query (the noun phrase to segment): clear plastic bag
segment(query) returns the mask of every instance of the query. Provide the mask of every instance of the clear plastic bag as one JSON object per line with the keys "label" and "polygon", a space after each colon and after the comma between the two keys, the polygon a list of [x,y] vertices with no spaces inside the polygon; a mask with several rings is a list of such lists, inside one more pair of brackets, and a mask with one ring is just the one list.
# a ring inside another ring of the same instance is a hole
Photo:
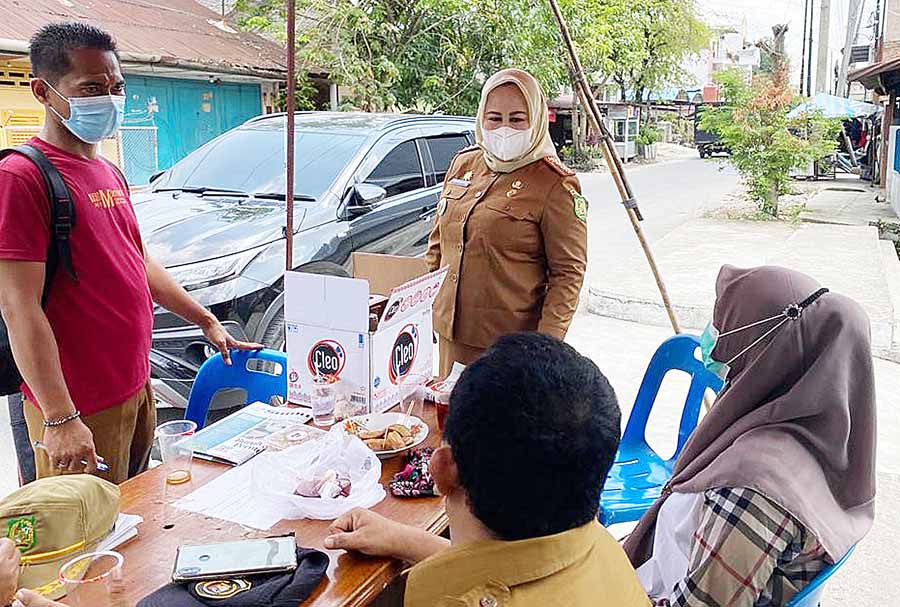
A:
{"label": "clear plastic bag", "polygon": [[[356,437],[340,433],[329,433],[321,438],[278,452],[266,452],[253,459],[249,464],[253,466],[251,476],[254,490],[284,508],[284,519],[303,519],[332,520],[357,507],[368,508],[380,502],[387,495],[381,483],[381,464],[376,455]],[[294,494],[301,480],[321,477],[327,470],[332,470],[350,479],[351,485],[349,495],[334,498],[324,497],[304,497]]]}

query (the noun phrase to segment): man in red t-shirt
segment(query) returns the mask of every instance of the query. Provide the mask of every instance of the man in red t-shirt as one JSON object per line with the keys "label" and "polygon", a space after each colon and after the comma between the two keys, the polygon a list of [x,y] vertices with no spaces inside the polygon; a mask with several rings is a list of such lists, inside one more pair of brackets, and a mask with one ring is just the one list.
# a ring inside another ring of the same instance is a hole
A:
{"label": "man in red t-shirt", "polygon": [[38,478],[64,472],[95,472],[98,452],[110,466],[106,478],[119,483],[147,468],[157,415],[149,383],[149,353],[153,320],[153,302],[204,328],[206,336],[227,357],[229,348],[257,348],[261,346],[235,341],[210,312],[192,300],[161,266],[145,253],[126,183],[117,169],[99,155],[99,142],[115,134],[123,118],[125,86],[113,40],[106,32],[82,23],[59,23],[44,27],[31,39],[32,93],[47,108],[43,131],[28,143],[40,149],[58,169],[72,194],[76,220],[69,241],[77,282],[60,266],[54,275],[45,308],[41,303],[50,235],[48,193],[37,168],[26,158],[14,154],[0,162],[0,310],[6,323],[15,360],[24,378],[25,415],[31,440],[42,440],[47,449],[35,451]]}

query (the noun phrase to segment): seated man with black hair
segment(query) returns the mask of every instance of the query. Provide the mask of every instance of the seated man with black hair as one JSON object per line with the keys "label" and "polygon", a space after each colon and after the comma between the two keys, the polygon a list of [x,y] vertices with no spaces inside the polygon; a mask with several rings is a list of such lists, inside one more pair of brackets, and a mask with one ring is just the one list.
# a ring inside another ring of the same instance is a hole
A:
{"label": "seated man with black hair", "polygon": [[413,527],[397,523],[365,510],[356,510],[336,520],[324,546],[419,563],[409,571],[405,596],[405,607],[466,606],[494,607],[503,606],[632,607],[650,604],[620,546],[597,521],[599,496],[618,447],[620,432],[620,411],[613,389],[594,363],[554,337],[533,333],[506,335],[463,373],[453,392],[444,434],[445,445],[434,451],[430,469],[438,490],[445,496],[451,534],[449,541]]}

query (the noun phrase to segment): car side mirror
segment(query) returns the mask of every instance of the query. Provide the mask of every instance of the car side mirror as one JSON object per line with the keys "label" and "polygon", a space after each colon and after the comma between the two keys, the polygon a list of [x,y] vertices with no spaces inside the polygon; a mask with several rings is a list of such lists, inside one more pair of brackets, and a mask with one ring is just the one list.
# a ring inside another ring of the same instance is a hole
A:
{"label": "car side mirror", "polygon": [[356,216],[364,214],[372,210],[376,207],[386,198],[387,194],[386,190],[382,187],[374,184],[366,183],[355,184],[352,192],[350,205],[346,208],[350,214]]}
{"label": "car side mirror", "polygon": [[155,173],[150,176],[149,179],[148,183],[151,184],[153,183],[161,177],[165,172],[165,170],[163,170]]}

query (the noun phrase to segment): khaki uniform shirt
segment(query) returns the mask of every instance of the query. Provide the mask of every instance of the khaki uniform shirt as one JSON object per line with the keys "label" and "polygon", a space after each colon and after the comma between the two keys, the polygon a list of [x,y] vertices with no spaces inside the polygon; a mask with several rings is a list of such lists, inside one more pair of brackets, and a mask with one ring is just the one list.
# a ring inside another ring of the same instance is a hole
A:
{"label": "khaki uniform shirt", "polygon": [[584,526],[555,535],[513,542],[491,540],[448,549],[418,564],[410,570],[407,581],[404,607],[649,607],[650,602],[623,550],[599,523],[592,522]]}
{"label": "khaki uniform shirt", "polygon": [[540,331],[563,339],[576,310],[587,260],[586,200],[580,195],[580,185],[573,171],[564,166],[554,157],[544,158],[510,173],[494,173],[487,167],[479,148],[469,148],[459,153],[451,164],[438,205],[438,214],[430,239],[426,260],[431,270],[449,265],[449,273],[434,304],[435,331],[447,339],[474,347],[487,348],[501,335],[521,331]]}

